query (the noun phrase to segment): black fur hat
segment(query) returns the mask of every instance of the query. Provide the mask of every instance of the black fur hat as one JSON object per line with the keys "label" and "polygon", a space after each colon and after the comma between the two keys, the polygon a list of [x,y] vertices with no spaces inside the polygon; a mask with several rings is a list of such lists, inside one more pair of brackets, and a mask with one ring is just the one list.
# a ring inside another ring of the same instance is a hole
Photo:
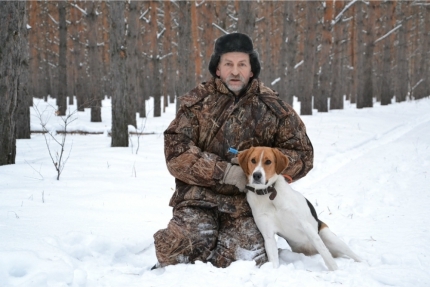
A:
{"label": "black fur hat", "polygon": [[226,53],[233,52],[243,52],[249,54],[250,58],[251,69],[253,73],[253,78],[258,78],[261,68],[257,52],[253,49],[253,45],[252,41],[248,35],[240,33],[230,33],[232,34],[227,34],[220,37],[216,40],[214,48],[214,52],[211,57],[209,64],[209,70],[211,74],[215,77],[217,77],[216,72],[221,55]]}

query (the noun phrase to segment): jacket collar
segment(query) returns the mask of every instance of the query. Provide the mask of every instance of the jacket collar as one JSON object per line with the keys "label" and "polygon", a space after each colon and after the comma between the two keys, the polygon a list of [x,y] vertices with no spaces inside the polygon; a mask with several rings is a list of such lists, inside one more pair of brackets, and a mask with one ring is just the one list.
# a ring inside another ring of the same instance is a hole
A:
{"label": "jacket collar", "polygon": [[[200,84],[195,88],[184,95],[179,97],[181,104],[185,105],[186,107],[190,107],[200,101],[208,95],[218,93],[228,95],[233,93],[229,90],[226,86],[219,78],[212,78],[209,82]],[[260,83],[258,79],[253,79],[249,84],[247,89],[245,93],[241,97],[245,96],[249,94],[258,93],[260,88]]]}

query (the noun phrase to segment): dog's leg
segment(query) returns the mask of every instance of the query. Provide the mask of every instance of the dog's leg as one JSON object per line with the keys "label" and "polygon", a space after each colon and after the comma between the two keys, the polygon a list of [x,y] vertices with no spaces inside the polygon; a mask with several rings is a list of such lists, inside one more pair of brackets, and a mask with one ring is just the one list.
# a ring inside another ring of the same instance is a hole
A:
{"label": "dog's leg", "polygon": [[325,245],[321,238],[317,232],[317,231],[312,225],[305,221],[302,225],[305,232],[307,236],[311,243],[322,257],[325,263],[329,270],[333,271],[338,269],[337,263],[336,263],[327,247]]}
{"label": "dog's leg", "polygon": [[344,255],[348,256],[349,257],[358,262],[362,261],[360,257],[357,255],[341,240],[327,227],[324,228],[319,231],[319,234],[322,240],[329,250],[334,257],[338,257]]}
{"label": "dog's leg", "polygon": [[263,235],[266,253],[268,257],[269,262],[272,262],[274,268],[278,268],[279,266],[279,260],[277,244],[275,237],[275,233],[273,229],[269,227],[273,224],[269,221],[271,220],[266,220],[259,218],[255,218],[256,223],[262,235]]}
{"label": "dog's leg", "polygon": [[269,261],[272,262],[274,268],[278,268],[279,266],[279,260],[277,244],[274,234],[270,235],[264,235],[264,232],[263,235],[265,243],[265,247],[268,258]]}

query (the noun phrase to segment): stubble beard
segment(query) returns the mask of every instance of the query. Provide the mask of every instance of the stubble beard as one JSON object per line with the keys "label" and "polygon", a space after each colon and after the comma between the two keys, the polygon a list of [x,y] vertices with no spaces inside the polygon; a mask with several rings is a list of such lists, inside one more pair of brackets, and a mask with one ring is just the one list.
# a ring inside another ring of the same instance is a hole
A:
{"label": "stubble beard", "polygon": [[[236,76],[230,76],[225,79],[224,83],[227,85],[228,89],[235,93],[240,94],[245,88],[247,84],[247,83],[244,78],[240,75]],[[229,81],[233,79],[240,80],[241,84],[242,85],[231,85],[230,86]]]}

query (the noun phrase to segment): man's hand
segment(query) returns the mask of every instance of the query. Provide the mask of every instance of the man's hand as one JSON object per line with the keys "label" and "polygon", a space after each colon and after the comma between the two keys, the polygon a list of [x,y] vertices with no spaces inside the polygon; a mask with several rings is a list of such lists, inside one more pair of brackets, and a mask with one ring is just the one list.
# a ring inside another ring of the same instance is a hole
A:
{"label": "man's hand", "polygon": [[247,183],[247,178],[241,167],[237,165],[233,165],[229,163],[228,162],[227,167],[222,180],[221,179],[221,183],[226,184],[235,185],[240,191],[244,191]]}

